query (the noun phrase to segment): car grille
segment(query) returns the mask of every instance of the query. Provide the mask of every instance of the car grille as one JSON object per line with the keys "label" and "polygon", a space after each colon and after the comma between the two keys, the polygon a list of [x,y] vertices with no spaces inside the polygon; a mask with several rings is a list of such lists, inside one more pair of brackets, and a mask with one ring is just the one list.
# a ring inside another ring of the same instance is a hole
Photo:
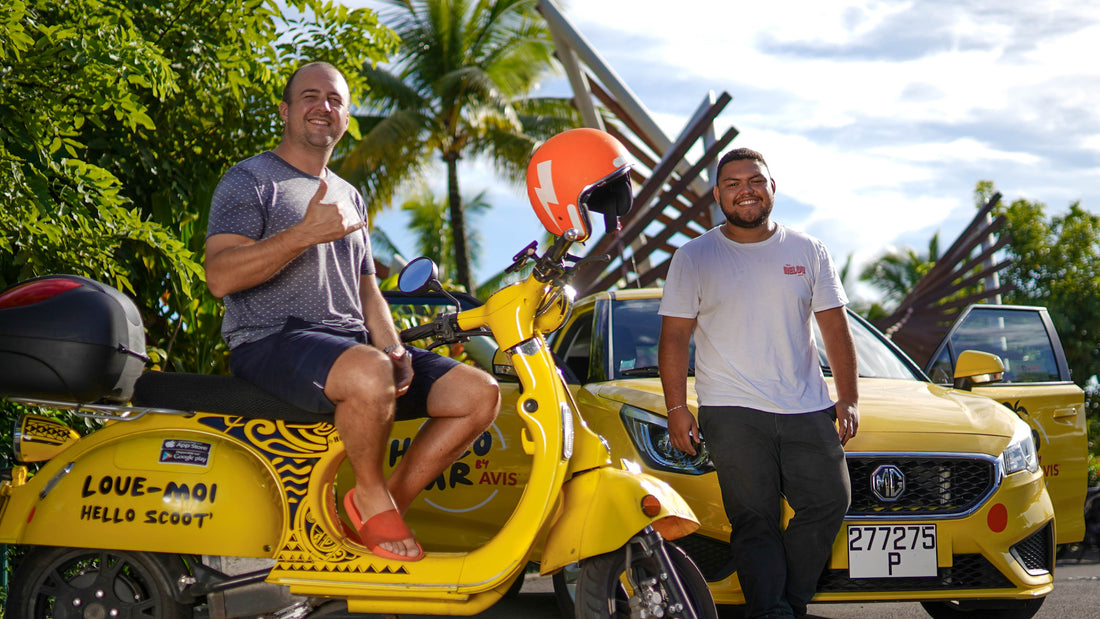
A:
{"label": "car grille", "polygon": [[1048,573],[1053,570],[1054,554],[1053,523],[1049,523],[1043,528],[1011,547],[1010,551],[1013,556],[1025,569],[1031,576]]}
{"label": "car grille", "polygon": [[818,592],[923,591],[973,589],[1011,589],[1014,585],[981,554],[959,554],[953,556],[953,567],[939,567],[937,577],[875,578],[851,579],[846,569],[826,570],[819,581]]}
{"label": "car grille", "polygon": [[[964,514],[976,508],[995,488],[997,478],[995,460],[976,457],[938,456],[900,456],[895,454],[869,455],[851,454],[847,458],[852,491],[852,500],[847,516],[851,518],[892,516],[905,517],[949,516]],[[904,477],[904,489],[892,500],[876,495],[872,477],[883,466],[894,466]]]}

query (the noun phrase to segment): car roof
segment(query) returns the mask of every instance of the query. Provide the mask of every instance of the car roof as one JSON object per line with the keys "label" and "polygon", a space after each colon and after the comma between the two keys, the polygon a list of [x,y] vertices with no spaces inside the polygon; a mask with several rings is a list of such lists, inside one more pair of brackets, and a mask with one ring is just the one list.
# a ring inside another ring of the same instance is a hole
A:
{"label": "car roof", "polygon": [[650,287],[648,288],[636,288],[606,291],[602,291],[590,294],[578,300],[576,304],[585,304],[601,300],[624,300],[647,299],[657,299],[662,298],[663,289],[656,287]]}

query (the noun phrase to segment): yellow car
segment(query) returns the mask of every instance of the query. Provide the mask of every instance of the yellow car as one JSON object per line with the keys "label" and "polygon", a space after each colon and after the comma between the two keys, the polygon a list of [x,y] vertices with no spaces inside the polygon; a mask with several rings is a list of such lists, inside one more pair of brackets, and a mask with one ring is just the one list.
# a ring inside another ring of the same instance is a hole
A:
{"label": "yellow car", "polygon": [[[869,324],[852,313],[851,322],[860,362],[860,432],[846,447],[852,490],[852,503],[814,602],[919,601],[932,617],[1032,617],[1052,589],[1055,545],[1082,539],[1087,463],[1083,392],[1070,381],[1061,346],[1044,309],[977,305],[965,311],[924,372]],[[728,525],[714,472],[705,454],[690,458],[670,447],[657,362],[659,288],[598,293],[577,302],[569,319],[550,341],[586,424],[607,441],[613,458],[625,469],[648,472],[670,483],[688,502],[703,526],[696,533],[676,541],[700,567],[718,604],[744,603],[731,560]],[[454,518],[464,522],[461,544],[477,543],[482,523],[486,533],[508,517],[526,476],[512,420],[518,385],[507,383],[509,367],[496,365],[504,399],[500,419],[480,448],[457,463],[459,484],[444,480],[414,507],[418,536],[456,544]],[[568,597],[569,569],[555,576],[560,598]],[[693,379],[689,377],[689,407],[694,411]],[[488,364],[483,342],[472,348]]]}

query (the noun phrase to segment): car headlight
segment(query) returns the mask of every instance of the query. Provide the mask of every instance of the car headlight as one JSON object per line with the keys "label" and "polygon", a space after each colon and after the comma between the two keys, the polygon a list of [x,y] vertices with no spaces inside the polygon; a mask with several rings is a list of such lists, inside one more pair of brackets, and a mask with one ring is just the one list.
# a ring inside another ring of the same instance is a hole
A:
{"label": "car headlight", "polygon": [[1021,419],[1016,419],[1016,428],[1009,444],[1000,456],[1005,470],[1006,475],[1026,470],[1033,473],[1038,470],[1039,464],[1036,448],[1030,426]]}
{"label": "car headlight", "polygon": [[678,450],[672,445],[667,426],[667,419],[639,408],[624,404],[620,413],[626,430],[640,455],[651,468],[684,474],[699,475],[715,470],[704,443],[697,449],[697,455],[693,456]]}

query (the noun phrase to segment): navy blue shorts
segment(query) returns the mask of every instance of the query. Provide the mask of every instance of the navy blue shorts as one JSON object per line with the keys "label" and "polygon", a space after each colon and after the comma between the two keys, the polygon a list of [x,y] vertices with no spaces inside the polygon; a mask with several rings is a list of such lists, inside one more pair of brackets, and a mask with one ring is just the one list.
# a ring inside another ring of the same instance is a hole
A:
{"label": "navy blue shorts", "polygon": [[[336,407],[323,392],[327,377],[337,358],[352,346],[369,343],[368,334],[309,323],[292,317],[282,331],[257,341],[239,345],[231,351],[230,368],[233,374],[304,410],[319,413],[333,413]],[[414,375],[408,391],[396,400],[396,419],[401,420],[427,417],[426,404],[432,384],[461,362],[419,348],[407,347],[411,358]]]}

